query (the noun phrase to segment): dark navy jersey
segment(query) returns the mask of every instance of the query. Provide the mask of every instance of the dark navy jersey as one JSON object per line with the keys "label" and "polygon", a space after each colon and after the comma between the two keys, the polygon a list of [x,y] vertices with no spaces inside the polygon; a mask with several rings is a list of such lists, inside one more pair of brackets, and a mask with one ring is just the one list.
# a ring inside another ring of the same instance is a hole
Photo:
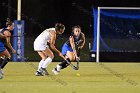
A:
{"label": "dark navy jersey", "polygon": [[[3,28],[0,32],[0,33],[4,35],[4,33],[6,30],[10,31],[6,28]],[[1,40],[0,38],[0,42],[3,42],[4,44],[5,40],[3,37]]]}
{"label": "dark navy jersey", "polygon": [[[70,35],[73,36],[75,45],[78,46],[79,44],[82,40],[82,35],[81,32],[78,38],[75,38],[77,37],[73,34]],[[70,45],[71,47],[70,40],[67,40],[66,43],[69,47]]]}
{"label": "dark navy jersey", "polygon": [[9,29],[5,28],[3,28],[0,32],[1,33],[4,35],[4,33],[7,29],[10,33]]}

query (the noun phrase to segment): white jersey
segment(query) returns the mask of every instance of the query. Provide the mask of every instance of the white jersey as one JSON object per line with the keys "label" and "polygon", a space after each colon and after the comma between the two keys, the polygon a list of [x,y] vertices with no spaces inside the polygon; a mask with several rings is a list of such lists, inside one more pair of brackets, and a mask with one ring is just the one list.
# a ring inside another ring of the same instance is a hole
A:
{"label": "white jersey", "polygon": [[51,40],[50,30],[53,31],[57,32],[55,30],[55,28],[50,28],[45,30],[35,39],[34,44],[34,50],[45,50],[46,48],[47,46],[48,48],[47,42]]}

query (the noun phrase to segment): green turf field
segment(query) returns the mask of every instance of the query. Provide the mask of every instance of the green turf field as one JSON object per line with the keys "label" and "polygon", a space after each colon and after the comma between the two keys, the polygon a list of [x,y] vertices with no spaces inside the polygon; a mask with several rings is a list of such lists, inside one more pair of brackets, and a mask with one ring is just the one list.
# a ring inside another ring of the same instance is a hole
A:
{"label": "green turf field", "polygon": [[[14,63],[10,62],[6,67],[4,70],[6,76],[2,79],[0,79],[0,93],[140,93],[140,63],[105,63],[99,64],[95,63],[85,62],[80,63],[80,69],[77,71],[73,70],[71,67],[67,67],[69,68],[63,70],[59,75],[55,76],[53,74],[51,71],[52,69],[58,63],[51,63],[48,68],[48,70],[51,75],[49,76],[44,76],[38,77],[34,75],[34,74],[36,70],[36,66],[38,65],[37,61],[36,63]],[[76,72],[80,74],[80,76],[76,76]]]}

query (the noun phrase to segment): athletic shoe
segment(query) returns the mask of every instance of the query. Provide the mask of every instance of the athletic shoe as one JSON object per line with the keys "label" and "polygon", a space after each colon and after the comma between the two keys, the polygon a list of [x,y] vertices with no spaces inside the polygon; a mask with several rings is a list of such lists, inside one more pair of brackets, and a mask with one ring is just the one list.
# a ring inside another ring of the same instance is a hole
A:
{"label": "athletic shoe", "polygon": [[35,75],[38,76],[44,76],[41,72],[37,71],[36,71]]}
{"label": "athletic shoe", "polygon": [[55,67],[52,71],[55,75],[57,75],[61,72],[59,71],[57,71]]}
{"label": "athletic shoe", "polygon": [[40,73],[47,75],[49,75],[48,71],[44,68],[41,67],[39,70]]}
{"label": "athletic shoe", "polygon": [[4,78],[3,77],[3,73],[1,67],[0,69],[0,79]]}

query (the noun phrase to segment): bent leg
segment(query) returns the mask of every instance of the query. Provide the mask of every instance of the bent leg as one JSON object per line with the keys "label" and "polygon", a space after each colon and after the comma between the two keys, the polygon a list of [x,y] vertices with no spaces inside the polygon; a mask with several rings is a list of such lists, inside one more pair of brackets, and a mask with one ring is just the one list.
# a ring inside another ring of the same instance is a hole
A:
{"label": "bent leg", "polygon": [[7,49],[5,51],[0,54],[4,56],[5,56],[0,66],[2,69],[4,68],[9,61],[11,57],[11,56]]}

